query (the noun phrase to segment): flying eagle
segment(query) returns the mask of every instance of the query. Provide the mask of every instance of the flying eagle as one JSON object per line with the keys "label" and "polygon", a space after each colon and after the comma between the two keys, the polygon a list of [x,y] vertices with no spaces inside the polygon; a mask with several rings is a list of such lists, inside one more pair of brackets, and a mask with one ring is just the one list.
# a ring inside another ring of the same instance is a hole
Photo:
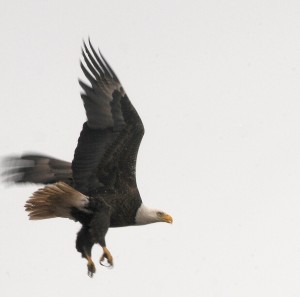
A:
{"label": "flying eagle", "polygon": [[87,261],[88,274],[91,278],[96,270],[91,255],[91,251],[94,244],[99,244],[103,250],[103,254],[99,261],[103,266],[106,258],[109,266],[113,266],[113,258],[106,245],[105,236],[110,227],[118,227],[148,224],[158,222],[172,223],[172,217],[163,211],[147,207],[142,201],[136,184],[136,162],[138,150],[144,133],[143,123],[128,97],[116,75],[101,53],[96,51],[89,40],[88,46],[83,42],[82,56],[84,63],[80,63],[81,68],[90,85],[78,80],[83,90],[81,97],[83,101],[87,117],[80,134],[72,163],[67,162],[44,155],[26,154],[20,157],[12,156],[6,158],[6,167],[10,167],[5,173],[7,180],[17,183],[40,183],[46,186],[34,192],[25,205],[30,220],[38,220],[58,217],[67,218],[79,222],[83,225],[77,235],[76,244],[76,249]]}

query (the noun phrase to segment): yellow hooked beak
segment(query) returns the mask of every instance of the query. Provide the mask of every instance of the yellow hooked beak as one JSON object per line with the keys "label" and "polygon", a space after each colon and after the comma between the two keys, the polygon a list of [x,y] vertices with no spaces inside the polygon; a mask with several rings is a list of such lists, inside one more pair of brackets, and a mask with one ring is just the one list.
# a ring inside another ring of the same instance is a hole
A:
{"label": "yellow hooked beak", "polygon": [[172,224],[173,223],[173,219],[170,215],[166,214],[163,214],[161,217],[162,221],[165,222]]}

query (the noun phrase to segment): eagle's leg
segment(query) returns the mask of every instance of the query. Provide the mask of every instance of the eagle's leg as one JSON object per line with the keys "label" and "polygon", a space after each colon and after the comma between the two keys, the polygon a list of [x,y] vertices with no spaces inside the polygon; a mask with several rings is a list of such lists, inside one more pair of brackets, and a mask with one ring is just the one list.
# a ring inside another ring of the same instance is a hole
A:
{"label": "eagle's leg", "polygon": [[89,277],[93,277],[93,275],[96,271],[95,265],[91,257],[91,251],[93,244],[91,237],[89,233],[89,227],[85,226],[83,226],[77,235],[76,245],[76,249],[80,252],[83,258],[87,259],[88,263],[87,262],[88,274]]}
{"label": "eagle's leg", "polygon": [[107,232],[110,225],[110,208],[104,201],[100,200],[95,200],[97,201],[93,201],[94,205],[95,212],[92,219],[90,223],[90,233],[93,239],[94,243],[98,242],[103,249],[103,254],[100,259],[100,263],[102,266],[106,266],[103,262],[106,258],[109,265],[106,267],[112,267],[113,265],[113,258],[106,246],[105,236]]}
{"label": "eagle's leg", "polygon": [[[100,261],[99,261],[102,266],[111,267],[113,266],[113,258],[111,254],[108,249],[104,246],[102,246],[103,250],[103,255],[101,256]],[[107,259],[107,261],[109,265],[109,266],[104,265],[104,259]]]}

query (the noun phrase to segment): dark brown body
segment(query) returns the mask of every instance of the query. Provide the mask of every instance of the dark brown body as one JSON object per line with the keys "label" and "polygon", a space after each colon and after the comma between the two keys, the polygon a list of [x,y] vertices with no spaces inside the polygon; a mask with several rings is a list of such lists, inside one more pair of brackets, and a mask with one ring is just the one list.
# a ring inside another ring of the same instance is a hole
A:
{"label": "dark brown body", "polygon": [[90,223],[94,216],[95,212],[101,211],[102,208],[107,209],[110,214],[110,223],[109,227],[122,227],[135,225],[135,219],[136,213],[138,209],[142,203],[138,193],[135,193],[134,197],[129,198],[130,193],[126,194],[107,193],[107,194],[94,193],[90,199],[89,197],[90,202],[88,208],[92,213],[87,213],[74,208],[71,213],[75,220],[80,222],[84,226],[88,227]]}

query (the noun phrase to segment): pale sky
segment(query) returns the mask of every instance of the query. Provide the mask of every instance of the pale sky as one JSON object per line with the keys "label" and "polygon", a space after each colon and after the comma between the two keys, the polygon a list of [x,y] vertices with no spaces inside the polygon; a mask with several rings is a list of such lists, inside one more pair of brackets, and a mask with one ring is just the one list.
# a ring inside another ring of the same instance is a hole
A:
{"label": "pale sky", "polygon": [[85,115],[77,79],[83,77],[79,65],[82,40],[90,36],[94,45],[99,47],[117,74],[144,123],[146,131],[138,157],[137,180],[144,203],[149,206],[163,209],[174,217],[174,225],[162,224],[108,230],[107,245],[114,257],[115,266],[112,270],[99,266],[98,260],[102,252],[98,245],[92,250],[97,272],[92,280],[87,275],[86,262],[75,249],[75,238],[80,225],[69,220],[60,219],[32,222],[28,220],[23,206],[26,200],[39,186],[8,187],[0,185],[1,206],[0,211],[0,295],[7,297],[80,297],[84,296],[179,297],[265,297],[300,296],[300,27],[300,1],[232,1],[165,1],[29,1],[1,1],[0,9],[1,53],[0,57],[1,93],[1,156],[29,151],[44,153],[71,161]]}

